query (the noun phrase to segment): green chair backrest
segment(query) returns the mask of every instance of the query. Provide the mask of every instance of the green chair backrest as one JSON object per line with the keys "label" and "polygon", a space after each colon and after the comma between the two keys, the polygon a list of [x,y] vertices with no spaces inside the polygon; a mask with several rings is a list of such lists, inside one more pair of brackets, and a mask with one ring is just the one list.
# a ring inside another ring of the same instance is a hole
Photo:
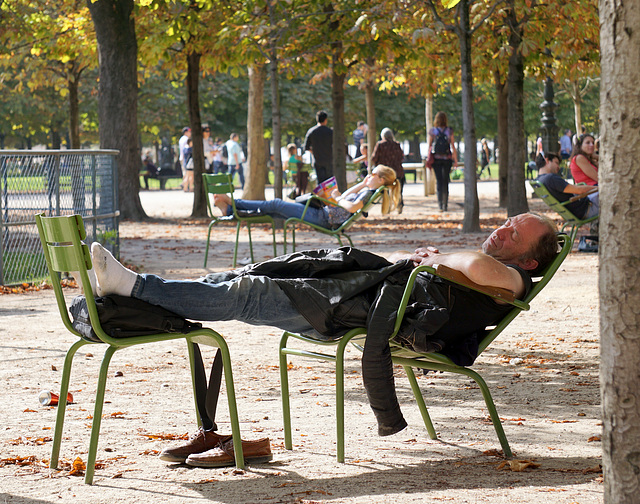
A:
{"label": "green chair backrest", "polygon": [[542,183],[531,179],[529,182],[535,194],[546,204],[560,215],[561,215],[566,222],[579,222],[582,220],[578,218],[565,206],[569,201],[562,203],[556,199]]}
{"label": "green chair backrest", "polygon": [[89,247],[81,241],[87,237],[82,217],[78,215],[55,217],[45,217],[43,212],[35,216],[37,226],[46,262],[62,320],[67,329],[78,337],[83,337],[73,327],[70,319],[61,285],[60,272],[79,272],[92,326],[98,337],[106,343],[117,343],[104,332],[101,327],[93,294],[87,271],[92,268],[92,262]]}
{"label": "green chair backrest", "polygon": [[234,187],[232,181],[232,176],[229,174],[213,174],[203,173],[203,179],[205,192],[208,210],[211,217],[215,217],[209,195],[220,194],[227,194],[231,197],[233,210],[234,210],[234,216],[236,212],[234,197],[233,199]]}
{"label": "green chair backrest", "polygon": [[[480,341],[479,346],[478,354],[482,353],[489,345],[508,325],[521,311],[529,309],[529,304],[538,293],[547,285],[571,250],[572,242],[568,236],[564,234],[558,234],[558,240],[559,252],[552,262],[545,268],[540,277],[533,278],[533,287],[523,300],[516,300],[511,303],[514,307],[494,328],[488,331],[484,338]],[[436,273],[435,269],[429,266],[419,266],[413,270],[406,285],[404,293],[399,306],[393,332],[390,339],[394,338],[400,328],[404,314],[412,292],[415,280],[419,273],[423,272]]]}
{"label": "green chair backrest", "polygon": [[339,232],[343,232],[345,231],[355,224],[356,221],[361,217],[363,213],[367,212],[371,206],[377,202],[382,196],[385,190],[387,190],[385,186],[380,186],[363,206],[362,208],[355,212],[343,223],[334,231]]}

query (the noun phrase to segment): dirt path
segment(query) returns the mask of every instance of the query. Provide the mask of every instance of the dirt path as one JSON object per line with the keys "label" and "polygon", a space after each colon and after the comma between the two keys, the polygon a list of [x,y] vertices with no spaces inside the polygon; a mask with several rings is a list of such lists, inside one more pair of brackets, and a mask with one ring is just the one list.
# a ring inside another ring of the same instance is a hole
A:
{"label": "dirt path", "polygon": [[[471,503],[602,503],[598,342],[597,256],[573,253],[544,292],[479,359],[475,367],[487,380],[516,458],[533,463],[522,472],[512,471],[495,452],[500,448],[478,388],[467,378],[433,373],[418,378],[440,440],[429,440],[402,369],[395,370],[398,395],[409,427],[395,436],[379,438],[362,386],[358,351],[349,351],[346,366],[346,464],[335,461],[335,380],[332,364],[293,358],[290,377],[295,450],[284,450],[276,351],[279,331],[229,322],[214,325],[230,344],[243,438],[271,437],[274,461],[238,472],[232,468],[207,470],[168,465],[157,458],[158,452],[176,441],[161,439],[193,432],[195,424],[185,349],[180,343],[165,343],[115,353],[110,369],[98,456],[101,465],[92,487],[84,485],[81,477],[69,475],[70,465],[77,456],[86,461],[96,379],[102,351],[98,346],[79,350],[70,386],[76,402],[68,408],[61,453],[64,471],[47,469],[56,409],[38,406],[37,395],[41,389],[58,390],[64,353],[74,339],[60,323],[52,290],[0,296],[0,324],[3,395],[0,468],[0,488],[2,503],[82,502],[192,503],[383,503],[440,502]],[[215,229],[210,268],[202,268],[207,221],[170,218],[143,224],[121,224],[121,258],[143,271],[159,273],[171,278],[196,277],[207,271],[226,269],[231,264],[234,228]],[[435,212],[434,196],[425,200],[410,183],[405,211],[401,216],[381,217],[376,210],[353,234],[357,246],[383,254],[429,242],[445,250],[478,248],[487,231],[505,218],[490,195],[482,198],[482,235],[462,235],[459,231],[461,196],[453,191],[449,214]],[[299,238],[304,248],[334,246],[324,236],[304,231]],[[255,234],[257,258],[269,255],[270,234],[260,228]],[[226,399],[223,394],[218,415],[221,431],[228,431]],[[179,196],[165,192],[166,206],[180,209]],[[244,244],[240,256],[249,254]]]}

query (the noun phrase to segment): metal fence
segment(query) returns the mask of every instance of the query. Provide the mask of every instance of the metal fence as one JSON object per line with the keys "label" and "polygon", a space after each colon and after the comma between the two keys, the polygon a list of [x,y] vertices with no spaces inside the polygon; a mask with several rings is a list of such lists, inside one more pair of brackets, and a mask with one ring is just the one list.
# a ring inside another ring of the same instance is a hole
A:
{"label": "metal fence", "polygon": [[48,276],[35,221],[35,214],[43,212],[48,216],[80,214],[83,218],[87,232],[87,242],[98,241],[102,243],[118,257],[119,251],[117,175],[116,157],[118,150],[69,150],[21,151],[0,150],[0,285],[12,285],[24,282],[40,281]]}

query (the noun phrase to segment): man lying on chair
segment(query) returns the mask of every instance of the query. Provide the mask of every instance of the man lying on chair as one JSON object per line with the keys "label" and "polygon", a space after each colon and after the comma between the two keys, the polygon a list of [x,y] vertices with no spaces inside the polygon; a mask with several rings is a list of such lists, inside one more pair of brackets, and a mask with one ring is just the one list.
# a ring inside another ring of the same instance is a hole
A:
{"label": "man lying on chair", "polygon": [[[395,393],[392,364],[388,339],[393,330],[396,312],[408,278],[415,265],[442,264],[460,271],[477,284],[504,288],[513,291],[518,298],[525,296],[532,284],[530,276],[550,263],[557,253],[556,228],[550,221],[533,214],[522,214],[510,218],[483,242],[482,252],[465,252],[442,254],[433,247],[422,248],[394,263],[371,253],[347,247],[294,253],[232,271],[210,274],[198,280],[166,280],[151,274],[139,274],[127,269],[99,244],[94,243],[91,248],[99,295],[116,294],[133,297],[161,306],[186,318],[204,321],[236,320],[255,325],[269,325],[293,332],[310,334],[323,339],[339,338],[352,328],[367,327],[367,336],[363,357],[363,380],[370,404],[376,416],[380,436],[394,434],[406,427]],[[427,273],[421,273],[417,278],[397,339],[419,351],[442,351],[466,365],[472,363],[477,353],[477,338],[485,328],[501,319],[512,307],[485,295],[447,283]],[[206,451],[217,446],[220,436],[212,432],[199,432],[189,443],[163,452],[161,458],[174,462],[199,452],[206,459]]]}

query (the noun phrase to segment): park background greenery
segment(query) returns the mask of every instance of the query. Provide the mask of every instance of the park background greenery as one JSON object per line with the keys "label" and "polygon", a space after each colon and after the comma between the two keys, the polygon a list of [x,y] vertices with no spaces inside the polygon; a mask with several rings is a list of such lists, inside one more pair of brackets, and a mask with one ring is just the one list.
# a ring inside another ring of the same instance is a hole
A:
{"label": "park background greenery", "polygon": [[[65,137],[71,149],[99,141],[102,148],[118,148],[120,209],[125,218],[142,218],[144,214],[137,196],[141,147],[167,135],[174,138],[187,122],[193,128],[196,183],[193,216],[205,216],[206,208],[199,176],[204,162],[200,139],[202,121],[211,125],[213,135],[225,137],[232,131],[246,133],[249,152],[248,197],[261,197],[266,161],[263,137],[272,138],[276,146],[303,135],[318,108],[328,109],[334,131],[334,166],[340,188],[345,184],[344,150],[356,121],[364,118],[372,129],[367,141],[374,142],[381,127],[390,126],[401,140],[425,141],[427,125],[436,110],[446,110],[465,148],[465,212],[463,231],[478,230],[478,205],[475,187],[476,142],[479,137],[497,138],[500,150],[500,201],[511,215],[527,210],[523,171],[526,158],[526,138],[538,135],[542,82],[547,77],[557,82],[558,126],[578,129],[583,121],[592,130],[597,129],[597,80],[599,76],[598,4],[593,0],[566,3],[558,0],[372,0],[172,0],[98,0],[85,3],[78,0],[4,0],[0,5],[2,20],[0,62],[3,72],[0,84],[4,95],[0,145],[27,147],[39,142],[57,148]],[[280,149],[274,149],[277,197],[281,192]],[[571,120],[571,102],[578,114]],[[570,102],[559,90],[570,93]]]}
{"label": "park background greenery", "polygon": [[[81,140],[84,147],[98,142],[98,66],[94,35],[87,6],[80,1],[14,0],[1,2],[0,11],[4,34],[21,33],[20,39],[4,40],[0,61],[1,67],[0,89],[4,98],[0,103],[0,148],[29,148],[38,143],[55,149],[64,143],[69,148],[69,80],[77,84]],[[145,64],[157,50],[141,44],[139,48],[140,66],[138,118],[142,144],[153,144],[161,134],[176,138],[182,127],[189,122],[183,74],[166,72],[164,61],[153,65]],[[200,83],[202,119],[212,127],[212,136],[227,137],[232,130],[246,134],[248,80],[241,67],[228,67],[226,72],[212,71],[203,66],[203,78]],[[314,79],[313,72],[302,76],[289,72],[288,78],[280,81],[283,131],[287,138],[302,137],[313,121],[314,111],[331,108],[331,88],[329,79]],[[410,88],[385,86],[386,90],[376,90],[376,112],[379,124],[392,128],[399,138],[408,140],[417,135],[425,142],[424,100]],[[497,132],[496,94],[492,81],[476,77],[475,104],[477,137],[495,138]],[[560,127],[575,130],[576,123],[572,98],[564,89],[572,82],[583,88],[595,73],[590,71],[556,83],[557,120]],[[540,123],[539,105],[543,100],[542,74],[527,75],[525,87],[525,130],[529,138],[536,136]],[[452,126],[459,132],[462,128],[461,102],[454,74],[435,91],[433,110],[447,110]],[[594,133],[598,131],[599,87],[597,79],[583,96],[582,116],[579,121]],[[345,120],[349,126],[366,117],[365,98],[358,85],[346,85]],[[137,1],[138,30],[144,30],[153,24],[153,3]],[[265,93],[264,126],[268,136],[271,132],[271,98],[268,89]],[[552,26],[557,44],[562,47],[562,34],[568,39],[576,36],[566,27]],[[573,2],[573,9],[578,12],[593,8],[593,2]],[[553,9],[553,2],[542,2],[539,8]],[[557,65],[562,65],[562,58],[558,56]]]}

